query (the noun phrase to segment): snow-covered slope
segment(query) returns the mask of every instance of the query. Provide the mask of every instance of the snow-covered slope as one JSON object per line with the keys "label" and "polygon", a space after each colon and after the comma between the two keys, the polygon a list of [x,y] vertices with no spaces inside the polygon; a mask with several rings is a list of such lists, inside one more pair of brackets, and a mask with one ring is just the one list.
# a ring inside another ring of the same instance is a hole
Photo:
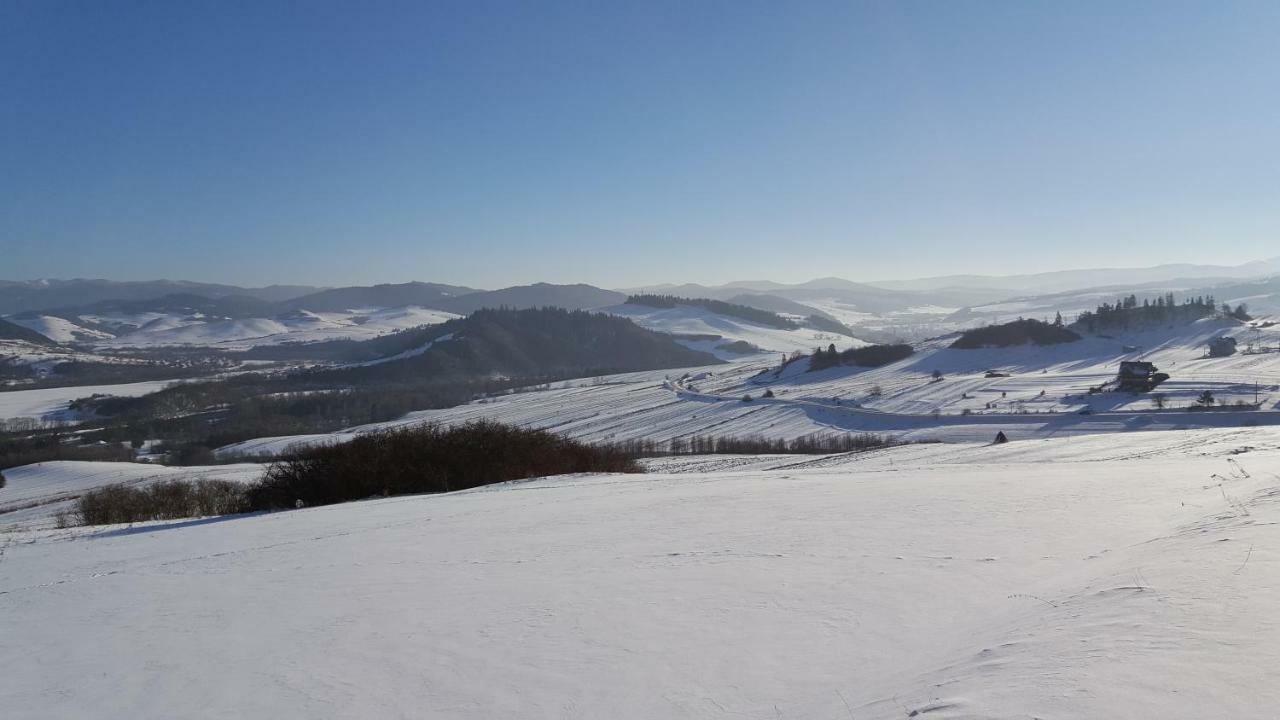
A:
{"label": "snow-covered slope", "polygon": [[805,352],[834,343],[843,346],[866,344],[847,336],[808,328],[791,329],[770,327],[739,318],[718,314],[700,306],[680,305],[673,308],[659,308],[634,304],[621,304],[603,308],[598,311],[625,317],[648,329],[675,335],[681,343],[693,349],[711,353],[723,359],[740,359],[744,353],[724,349],[727,344],[743,341],[763,352],[788,353],[798,350]]}
{"label": "snow-covered slope", "polygon": [[230,350],[292,342],[311,342],[342,339],[363,340],[410,328],[441,323],[460,316],[454,313],[414,306],[386,308],[361,308],[335,312],[292,311],[273,317],[214,317],[198,312],[106,312],[77,315],[75,320],[53,316],[14,317],[11,321],[60,343],[79,343],[105,349],[140,348],[172,346],[199,346]]}
{"label": "snow-covered slope", "polygon": [[910,446],[847,459],[799,458],[793,466],[752,472],[552,478],[447,495],[394,498],[267,515],[92,530],[8,533],[0,560],[0,703],[10,717],[535,718],[1159,718],[1269,717],[1280,704],[1280,625],[1271,619],[1280,593],[1280,455],[1274,431],[1255,430],[1137,433],[987,446]]}
{"label": "snow-covered slope", "polygon": [[85,342],[107,339],[113,337],[108,333],[80,326],[64,318],[46,315],[40,315],[32,317],[17,317],[9,318],[10,322],[30,329],[58,343]]}
{"label": "snow-covered slope", "polygon": [[[560,384],[544,390],[495,397],[455,408],[411,413],[402,419],[329,435],[256,439],[221,450],[225,454],[278,452],[294,443],[341,441],[356,433],[415,423],[454,423],[483,418],[551,429],[594,442],[642,438],[660,440],[691,435],[796,437],[816,432],[877,432],[910,439],[989,440],[999,431],[1019,437],[1158,429],[1280,424],[1280,351],[1219,358],[1204,358],[1204,342],[1223,333],[1240,335],[1244,344],[1255,332],[1227,321],[1207,320],[1192,325],[1113,337],[1093,337],[1060,346],[967,350],[949,349],[951,337],[927,344],[906,360],[875,369],[844,367],[809,373],[804,360],[775,375],[776,359],[690,370],[690,377],[681,381],[682,371],[638,373]],[[1088,391],[1115,377],[1120,360],[1148,358],[1173,377],[1159,389],[1167,408],[1157,409],[1152,395]],[[1206,389],[1222,404],[1260,401],[1262,410],[1203,412],[1188,409]],[[1280,343],[1280,325],[1257,335],[1271,349]],[[989,369],[1009,377],[987,377]],[[935,369],[944,375],[940,382],[932,378]]]}
{"label": "snow-covered slope", "polygon": [[0,419],[7,419],[25,417],[44,421],[73,422],[81,419],[77,413],[69,408],[70,401],[98,394],[125,397],[136,397],[160,390],[175,381],[150,381],[137,383],[64,387],[0,392]]}
{"label": "snow-covered slope", "polygon": [[39,375],[48,374],[55,366],[68,362],[86,362],[116,364],[132,364],[141,362],[131,358],[103,355],[60,346],[36,344],[20,340],[0,340],[0,365],[16,365],[27,366]]}
{"label": "snow-covered slope", "polygon": [[408,328],[442,323],[459,316],[447,312],[418,307],[360,309],[340,312],[317,312],[298,310],[273,318],[220,319],[173,315],[130,317],[94,318],[95,322],[139,323],[137,329],[98,344],[105,347],[149,347],[175,345],[209,346],[225,349],[242,349],[259,345],[270,345],[288,342],[310,342],[341,339],[364,340]]}
{"label": "snow-covered slope", "polygon": [[47,527],[52,524],[57,513],[71,509],[75,498],[87,491],[113,484],[140,485],[166,479],[180,478],[189,480],[210,479],[251,482],[261,478],[263,467],[255,464],[235,464],[206,467],[171,467],[138,463],[115,462],[51,461],[3,470],[7,485],[0,489],[0,529],[11,531],[16,528]]}

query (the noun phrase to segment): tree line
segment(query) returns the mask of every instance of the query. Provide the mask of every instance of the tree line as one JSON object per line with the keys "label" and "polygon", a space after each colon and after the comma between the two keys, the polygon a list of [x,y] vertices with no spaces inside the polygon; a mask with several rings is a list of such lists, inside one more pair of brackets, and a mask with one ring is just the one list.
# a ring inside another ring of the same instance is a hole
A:
{"label": "tree line", "polygon": [[1120,298],[1114,303],[1102,303],[1093,310],[1081,312],[1076,318],[1076,323],[1090,332],[1102,330],[1122,330],[1160,325],[1183,324],[1220,313],[1225,316],[1244,321],[1251,319],[1246,305],[1242,303],[1233,308],[1225,302],[1219,309],[1213,295],[1204,295],[1177,300],[1174,293],[1170,292],[1153,298],[1143,298],[1140,304],[1136,293]]}

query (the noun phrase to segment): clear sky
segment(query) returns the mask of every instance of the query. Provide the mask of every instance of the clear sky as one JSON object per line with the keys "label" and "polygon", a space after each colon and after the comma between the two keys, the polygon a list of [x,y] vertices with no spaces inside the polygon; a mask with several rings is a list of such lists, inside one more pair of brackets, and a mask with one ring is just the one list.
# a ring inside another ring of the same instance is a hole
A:
{"label": "clear sky", "polygon": [[1000,273],[1185,261],[1232,264],[1280,254],[1280,10],[1278,2],[657,2],[227,2],[7,0],[0,4],[0,277],[176,278],[239,283],[362,284],[416,279],[491,287],[542,280],[615,286],[754,278],[794,281],[831,275],[867,280],[969,272]]}

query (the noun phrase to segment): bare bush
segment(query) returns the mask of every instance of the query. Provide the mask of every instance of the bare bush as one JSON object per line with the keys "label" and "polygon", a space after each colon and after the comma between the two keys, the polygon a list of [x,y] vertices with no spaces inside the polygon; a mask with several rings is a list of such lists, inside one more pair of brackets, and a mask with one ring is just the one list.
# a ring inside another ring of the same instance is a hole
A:
{"label": "bare bush", "polygon": [[614,447],[626,454],[637,457],[648,457],[684,455],[735,454],[829,454],[864,451],[894,446],[902,443],[889,438],[867,433],[850,433],[830,434],[815,433],[791,439],[756,436],[696,436],[672,439],[666,442],[647,440],[635,440],[616,443]]}
{"label": "bare bush", "polygon": [[249,506],[254,509],[277,509],[328,504],[383,495],[453,491],[517,479],[581,472],[640,472],[631,455],[615,447],[589,445],[547,432],[484,421],[448,428],[428,426],[366,434],[347,443],[304,449],[271,465],[262,480],[248,491]]}
{"label": "bare bush", "polygon": [[175,479],[162,481],[143,486],[112,485],[87,492],[78,499],[74,516],[80,524],[91,525],[124,523],[229,514],[246,511],[245,486],[234,482],[204,479],[193,481]]}

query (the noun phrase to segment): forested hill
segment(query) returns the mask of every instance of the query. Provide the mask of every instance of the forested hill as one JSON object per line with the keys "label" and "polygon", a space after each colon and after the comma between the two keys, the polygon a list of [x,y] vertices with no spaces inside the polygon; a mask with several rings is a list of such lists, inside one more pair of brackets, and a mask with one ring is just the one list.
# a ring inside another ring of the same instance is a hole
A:
{"label": "forested hill", "polygon": [[441,325],[409,331],[371,341],[380,351],[381,359],[374,364],[329,371],[337,375],[348,375],[352,380],[426,378],[503,375],[508,376],[594,375],[607,371],[631,371],[715,364],[721,362],[713,356],[686,348],[667,335],[649,331],[624,318],[581,311],[545,308],[517,310],[485,309]]}
{"label": "forested hill", "polygon": [[636,294],[626,297],[626,303],[657,308],[674,308],[680,305],[701,307],[718,314],[739,318],[765,326],[781,329],[797,329],[799,325],[773,312],[752,307],[706,298],[686,298],[667,295]]}

